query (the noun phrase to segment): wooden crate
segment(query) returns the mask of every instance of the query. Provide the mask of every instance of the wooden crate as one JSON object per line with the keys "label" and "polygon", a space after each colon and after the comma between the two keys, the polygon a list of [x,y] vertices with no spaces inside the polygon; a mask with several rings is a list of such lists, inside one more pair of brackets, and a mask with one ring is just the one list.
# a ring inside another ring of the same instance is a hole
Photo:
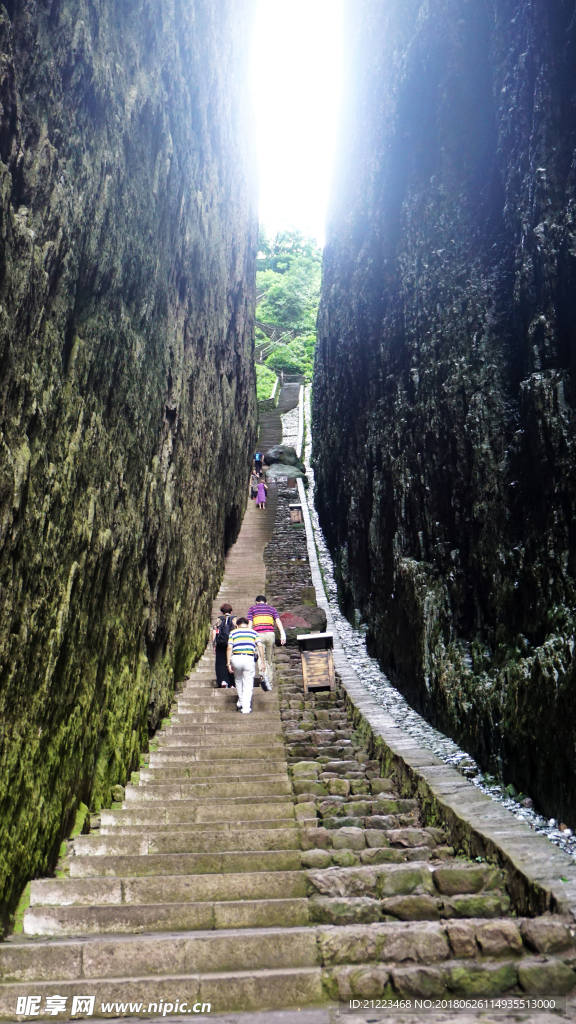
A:
{"label": "wooden crate", "polygon": [[335,691],[335,675],[333,659],[333,633],[311,633],[298,635],[297,639],[301,656],[305,696],[311,690],[319,688],[328,688]]}

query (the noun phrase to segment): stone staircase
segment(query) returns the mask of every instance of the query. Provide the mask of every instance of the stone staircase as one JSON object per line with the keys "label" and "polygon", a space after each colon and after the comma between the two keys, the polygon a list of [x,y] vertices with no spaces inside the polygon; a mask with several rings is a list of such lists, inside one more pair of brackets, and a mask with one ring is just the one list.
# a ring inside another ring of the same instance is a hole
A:
{"label": "stone staircase", "polygon": [[161,730],[146,766],[126,789],[122,806],[102,813],[99,831],[75,839],[63,868],[68,876],[33,881],[29,908],[24,919],[24,935],[42,937],[42,941],[13,941],[0,947],[0,1013],[13,1020],[19,995],[55,996],[94,995],[97,1014],[102,1003],[144,1004],[175,1003],[209,1003],[218,1011],[316,1003],[322,1000],[322,981],[314,931],[308,928],[307,876],[301,865],[300,838],[282,738],[277,692],[255,691],[252,714],[248,719],[237,712],[235,691],[215,690],[211,650],[204,656],[175,703],[171,723]]}
{"label": "stone staircase", "polygon": [[512,918],[503,874],[494,866],[458,859],[444,831],[421,822],[418,801],[399,798],[392,780],[381,778],[380,762],[371,759],[347,718],[343,692],[322,693],[303,701],[297,652],[277,654],[277,685],[269,695],[256,689],[250,718],[237,714],[235,691],[215,690],[212,652],[207,652],[176,701],[171,715],[120,807],[102,812],[100,829],[74,840],[59,877],[34,881],[24,923],[25,939],[0,945],[0,1015],[13,1021],[20,996],[54,997],[94,996],[94,1016],[153,1015],[169,1003],[177,1015],[180,1007],[210,1003],[212,1014],[309,1006],[331,999],[425,996],[459,997],[572,990],[574,943],[567,922],[553,917],[522,921]]}
{"label": "stone staircase", "polygon": [[[276,682],[272,694],[255,689],[251,716],[238,715],[235,691],[215,689],[213,653],[209,648],[175,700],[171,713],[125,792],[123,803],[101,813],[98,828],[71,841],[55,877],[33,881],[23,934],[0,945],[0,1018],[5,1020],[98,1017],[181,1018],[181,1014],[273,1011],[314,1006],[331,1000],[548,995],[571,992],[575,981],[574,923],[553,914],[531,920],[515,918],[503,874],[496,866],[457,857],[449,835],[424,818],[418,802],[401,795],[370,747],[370,738],[357,735],[348,716],[344,690],[303,698],[299,652],[292,648],[276,650]],[[279,532],[274,517],[284,515],[273,486],[264,513],[249,502],[239,539],[227,556],[226,573],[213,610],[226,600],[241,614],[265,588],[264,545]],[[275,575],[274,601],[300,580],[302,552],[289,546],[281,554],[288,567]],[[279,412],[275,409],[262,428],[266,444],[279,441]],[[282,409],[297,401],[297,389],[282,391]],[[94,999],[94,1006],[72,1009],[74,996]],[[47,1017],[57,998],[67,1009]]]}

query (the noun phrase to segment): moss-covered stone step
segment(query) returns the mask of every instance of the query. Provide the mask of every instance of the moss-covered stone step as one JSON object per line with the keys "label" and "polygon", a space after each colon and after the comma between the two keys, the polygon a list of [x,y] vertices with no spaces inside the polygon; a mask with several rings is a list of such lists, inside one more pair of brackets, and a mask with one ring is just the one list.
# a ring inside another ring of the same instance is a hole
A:
{"label": "moss-covered stone step", "polygon": [[138,976],[159,975],[171,969],[178,973],[204,970],[216,962],[225,970],[253,967],[274,967],[289,962],[292,967],[320,965],[326,968],[359,965],[363,971],[369,963],[385,964],[389,970],[395,966],[429,966],[437,964],[452,968],[458,962],[476,959],[489,966],[493,960],[514,959],[531,966],[533,955],[561,961],[570,966],[575,964],[575,950],[568,920],[549,915],[538,919],[452,921],[443,923],[377,924],[335,927],[325,926],[247,931],[240,944],[235,934],[200,934],[192,932],[180,937],[152,935],[136,940],[110,939],[80,940],[64,943],[0,944],[0,979],[3,983],[35,980],[48,981],[80,977],[82,972],[91,977],[114,977],[126,973],[128,963]]}
{"label": "moss-covered stone step", "polygon": [[309,892],[325,896],[376,896],[380,899],[401,896],[425,895],[450,898],[454,896],[488,894],[503,891],[504,879],[502,871],[487,865],[448,863],[436,866],[428,862],[416,862],[408,864],[398,864],[320,869],[308,871]]}
{"label": "moss-covered stone step", "polygon": [[287,776],[276,777],[272,776],[243,781],[242,779],[231,783],[215,781],[203,783],[188,781],[151,780],[142,782],[139,786],[126,786],[125,795],[126,803],[135,803],[145,801],[160,801],[199,798],[228,798],[230,793],[234,793],[236,798],[243,796],[254,796],[265,798],[271,795],[289,794],[291,790]]}
{"label": "moss-covered stone step", "polygon": [[225,763],[221,770],[217,771],[210,767],[206,767],[206,763],[188,765],[177,762],[171,765],[156,766],[152,767],[146,766],[139,770],[140,781],[161,781],[167,779],[177,780],[177,779],[201,782],[210,782],[214,781],[230,784],[241,780],[248,781],[265,777],[277,777],[286,775],[286,764],[280,761],[270,762],[267,758],[257,761],[238,763]]}
{"label": "moss-covered stone step", "polygon": [[[173,723],[180,722],[183,724],[189,723],[208,724],[220,723],[223,716],[218,708],[210,709],[205,709],[201,711],[192,711],[185,708],[183,710],[173,709],[171,712],[171,720]],[[246,715],[240,720],[236,703],[226,718],[234,721],[245,722],[248,720]],[[276,726],[278,719],[276,714],[262,713],[258,714],[258,721],[273,721]],[[250,716],[250,721],[252,721],[253,710]]]}
{"label": "moss-covered stone step", "polygon": [[299,850],[301,841],[300,834],[296,829],[277,828],[259,829],[250,827],[244,829],[192,832],[167,832],[163,834],[117,835],[102,835],[94,834],[78,837],[74,842],[74,858],[125,856],[157,854],[218,853],[233,851]]}
{"label": "moss-covered stone step", "polygon": [[[221,761],[223,751],[233,758],[241,758],[243,754],[252,758],[264,755],[264,751],[271,751],[272,757],[277,757],[280,749],[278,737],[278,733],[263,729],[258,729],[235,732],[211,732],[207,734],[197,733],[191,733],[188,729],[177,733],[175,729],[171,729],[158,738],[159,749],[172,750],[178,746],[185,746],[189,750],[193,750],[199,759],[202,755],[206,758],[216,758]],[[270,735],[270,742],[266,741]]]}
{"label": "moss-covered stone step", "polygon": [[264,819],[257,818],[250,820],[239,819],[228,821],[216,820],[195,822],[191,821],[150,821],[150,814],[141,815],[128,823],[118,822],[114,815],[121,812],[108,812],[97,834],[102,836],[109,835],[123,836],[136,835],[167,836],[172,834],[217,831],[222,832],[239,830],[246,831],[270,829],[275,830],[295,830],[297,824],[293,811],[293,807],[287,805],[286,814],[292,815],[284,818],[280,817]]}
{"label": "moss-covered stone step", "polygon": [[[79,981],[37,984],[33,992],[44,1000],[49,995],[65,995],[70,1002],[74,995],[86,996],[88,988],[95,997],[96,1017],[114,1017],[118,1015],[114,1008],[107,1013],[102,1011],[102,1004],[129,1003],[143,1003],[141,1014],[148,1017],[148,1004],[158,1007],[161,1000],[174,1008],[174,994],[178,992],[180,1009],[185,1002],[189,1014],[194,1005],[210,1005],[224,1013],[232,1011],[264,1011],[317,1003],[323,999],[322,976],[320,968],[303,968],[265,970],[176,975],[172,974],[158,978],[117,977],[113,980],[91,978]],[[9,985],[0,989],[0,1015],[2,1019],[13,1020],[15,1006],[20,995],[31,995],[25,985]]]}
{"label": "moss-covered stone step", "polygon": [[234,802],[221,802],[216,799],[209,801],[192,801],[188,800],[172,801],[166,805],[153,802],[147,805],[137,805],[117,811],[115,820],[117,824],[146,824],[151,823],[168,824],[190,822],[202,823],[222,821],[230,822],[293,817],[294,813],[294,806],[288,797],[279,796],[262,801],[249,797],[240,797]]}
{"label": "moss-covered stone step", "polygon": [[89,906],[219,901],[291,898],[306,896],[306,878],[304,873],[299,871],[279,871],[242,873],[140,877],[81,879],[62,878],[37,880],[31,883],[30,898],[30,908],[41,906],[65,907],[70,906]]}
{"label": "moss-covered stone step", "polygon": [[313,922],[337,925],[344,925],[384,921],[437,921],[441,919],[466,918],[475,915],[484,919],[498,918],[507,913],[510,907],[510,899],[504,894],[495,894],[476,896],[463,896],[447,900],[441,900],[428,895],[418,894],[380,899],[368,896],[348,897],[315,897],[310,900],[310,917]]}
{"label": "moss-covered stone step", "polygon": [[218,762],[229,761],[243,761],[262,760],[269,756],[271,761],[278,761],[284,754],[284,748],[278,743],[267,744],[250,742],[226,748],[227,759],[223,759],[223,749],[219,745],[198,747],[185,741],[180,744],[166,745],[150,752],[150,763],[155,766],[182,763],[189,765],[199,764],[204,765],[208,763],[209,770],[214,762],[214,771],[218,770]]}
{"label": "moss-covered stone step", "polygon": [[370,999],[419,997],[444,999],[524,995],[563,995],[573,991],[576,983],[576,975],[571,965],[558,958],[529,958],[520,962],[510,961],[472,963],[463,961],[431,966],[413,966],[393,964],[371,964],[340,967],[323,971],[323,983],[329,996],[347,1001],[354,998]]}
{"label": "moss-covered stone step", "polygon": [[24,931],[26,935],[64,936],[171,931],[281,927],[287,928],[307,925],[309,920],[307,898],[276,898],[215,902],[210,901],[140,905],[131,905],[40,907],[29,908],[24,917]]}
{"label": "moss-covered stone step", "polygon": [[173,721],[172,726],[158,735],[158,741],[162,742],[165,738],[182,737],[188,737],[190,743],[196,743],[200,737],[211,737],[211,744],[217,741],[236,742],[246,737],[264,738],[269,736],[277,740],[282,736],[277,726],[277,721],[274,717],[268,720],[256,719],[238,712],[230,722],[224,722],[219,719],[211,723],[202,723],[186,722],[185,715]]}
{"label": "moss-covered stone step", "polygon": [[107,855],[72,857],[69,862],[70,878],[175,876],[192,874],[249,873],[255,872],[296,871],[301,869],[301,856],[298,850],[252,850],[246,851],[165,853],[149,852],[145,855]]}
{"label": "moss-covered stone step", "polygon": [[245,929],[240,942],[234,932],[190,932],[177,936],[158,933],[140,938],[111,938],[79,939],[75,941],[0,944],[0,981],[4,984],[34,980],[42,982],[87,978],[150,977],[211,971],[217,964],[221,971],[275,969],[289,965],[293,968],[319,966],[316,930],[309,928]]}

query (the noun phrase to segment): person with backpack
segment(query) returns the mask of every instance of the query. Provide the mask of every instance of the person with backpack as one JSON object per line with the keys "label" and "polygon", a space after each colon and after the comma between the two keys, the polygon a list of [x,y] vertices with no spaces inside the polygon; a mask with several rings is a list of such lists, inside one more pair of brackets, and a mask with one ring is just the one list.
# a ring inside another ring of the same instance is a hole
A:
{"label": "person with backpack", "polygon": [[212,629],[212,641],[215,657],[216,687],[230,688],[235,686],[234,675],[229,671],[227,663],[227,650],[230,634],[236,625],[236,621],[231,614],[233,609],[230,604],[225,603],[220,607],[221,615]]}

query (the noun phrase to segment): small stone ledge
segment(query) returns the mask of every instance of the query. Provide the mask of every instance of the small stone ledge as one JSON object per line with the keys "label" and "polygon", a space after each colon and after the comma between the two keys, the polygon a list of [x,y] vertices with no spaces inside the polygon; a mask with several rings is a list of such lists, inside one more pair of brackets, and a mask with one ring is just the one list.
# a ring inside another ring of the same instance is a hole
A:
{"label": "small stone ledge", "polygon": [[455,846],[469,857],[480,856],[502,868],[506,875],[507,887],[518,914],[530,916],[550,912],[570,915],[576,921],[576,865],[570,856],[536,833],[425,748],[420,747],[395,722],[368,693],[350,664],[339,639],[325,595],[304,488],[301,481],[297,481],[304,517],[312,581],[316,589],[318,605],[326,610],[328,629],[334,633],[334,664],[352,710],[356,729],[365,736],[367,744],[383,763],[386,775],[394,775],[403,796],[419,796],[428,823],[446,825]]}

